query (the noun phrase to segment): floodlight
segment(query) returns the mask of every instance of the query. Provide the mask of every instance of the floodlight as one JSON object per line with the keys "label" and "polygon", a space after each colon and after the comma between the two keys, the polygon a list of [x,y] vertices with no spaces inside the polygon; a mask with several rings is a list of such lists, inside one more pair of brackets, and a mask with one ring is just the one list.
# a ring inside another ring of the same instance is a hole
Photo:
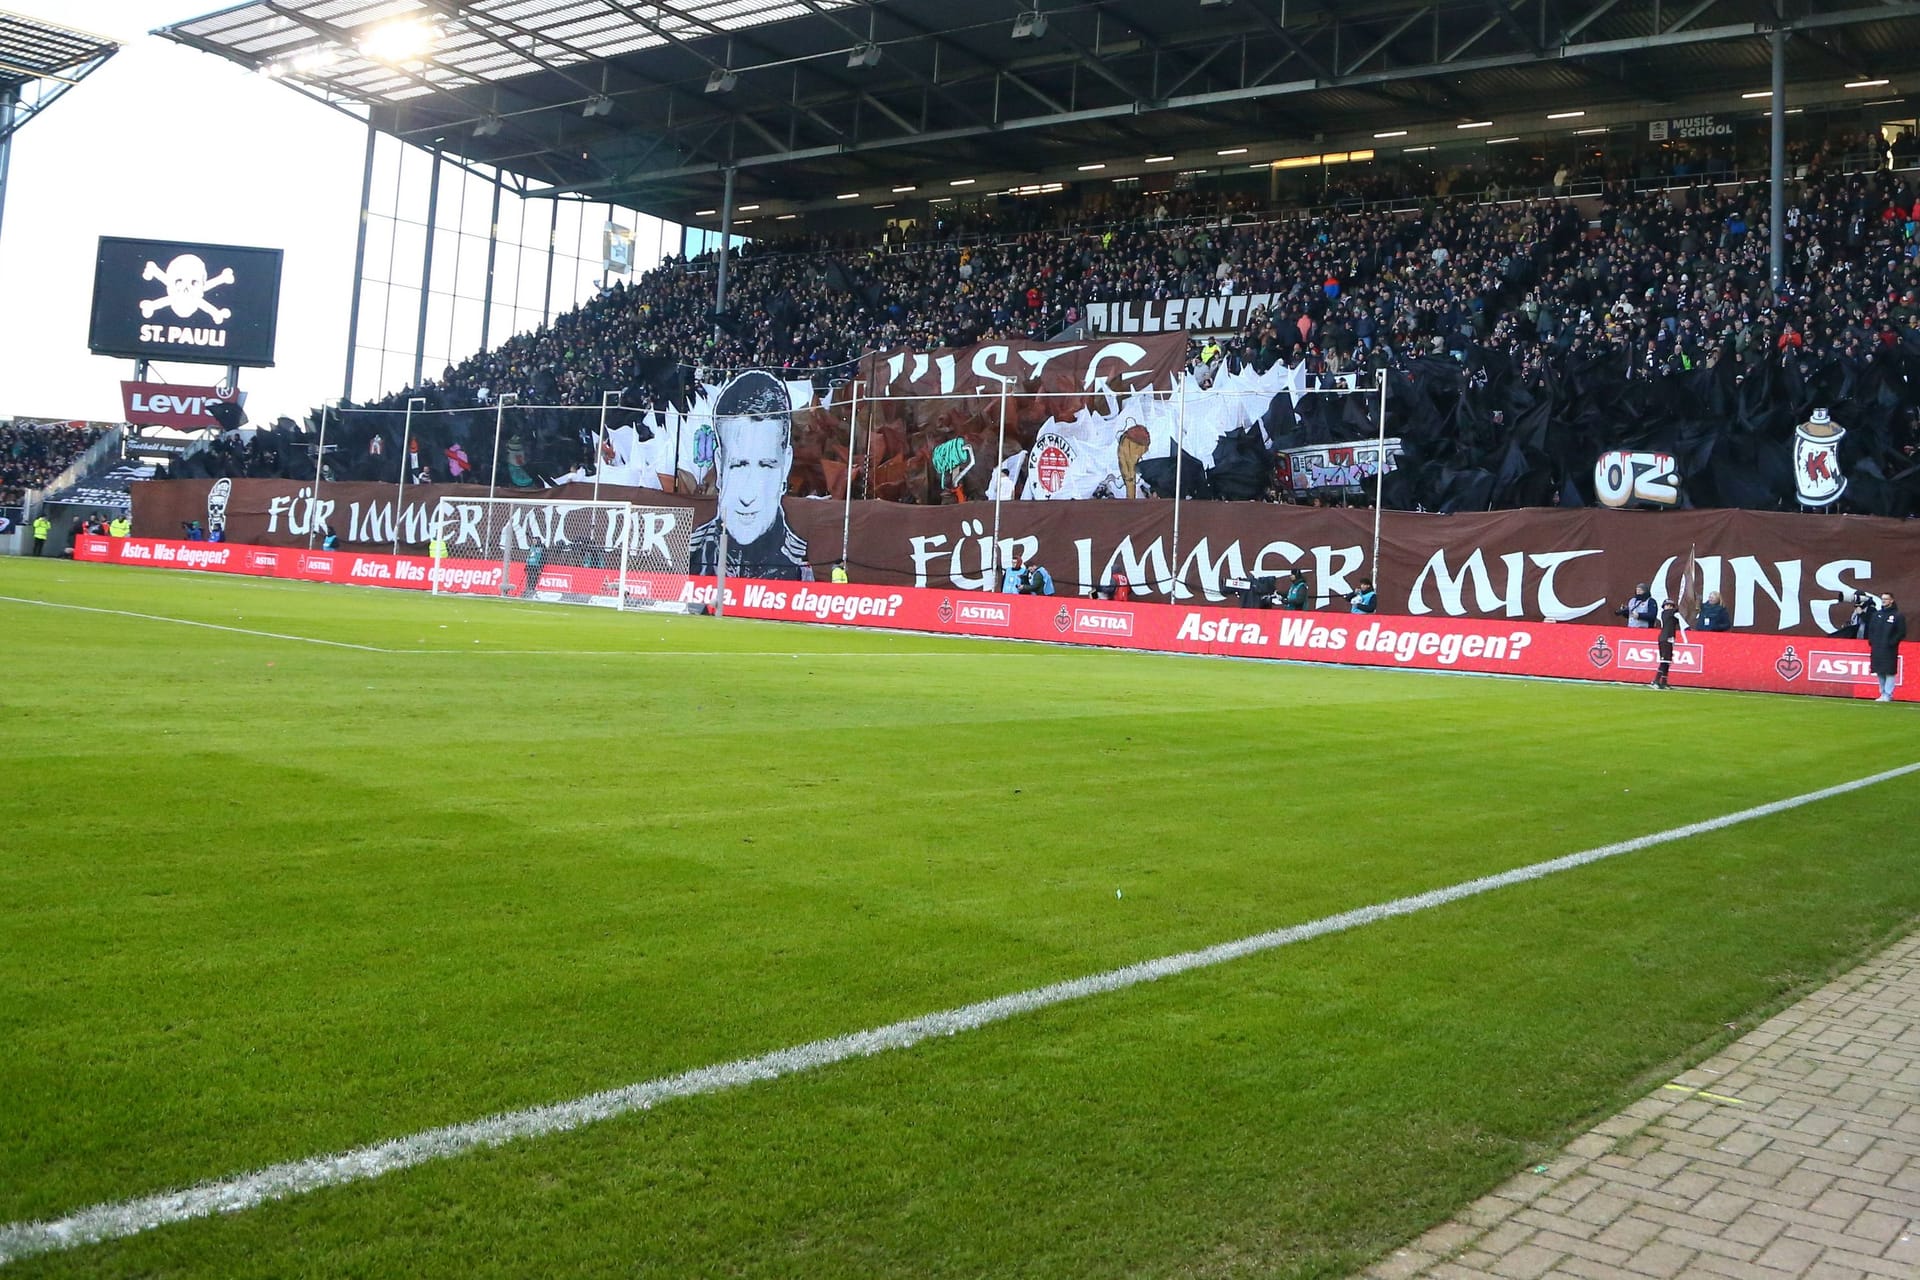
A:
{"label": "floodlight", "polygon": [[1015,19],[1012,30],[1012,39],[1037,39],[1043,37],[1047,30],[1048,20],[1046,15],[1036,9],[1020,13]]}
{"label": "floodlight", "polygon": [[441,30],[431,23],[413,20],[383,23],[359,35],[357,43],[363,53],[374,60],[391,63],[402,63],[416,59],[428,52],[441,36]]}

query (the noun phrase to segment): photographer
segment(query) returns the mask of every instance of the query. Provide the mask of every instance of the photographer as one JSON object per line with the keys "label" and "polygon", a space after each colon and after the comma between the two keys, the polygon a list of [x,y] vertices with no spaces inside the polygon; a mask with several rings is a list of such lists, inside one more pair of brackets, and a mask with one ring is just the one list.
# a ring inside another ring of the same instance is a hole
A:
{"label": "photographer", "polygon": [[1832,639],[1867,639],[1867,622],[1879,603],[1878,598],[1869,593],[1857,591],[1850,596],[1842,592],[1839,602],[1842,606],[1851,606],[1851,611],[1846,621],[1831,632]]}
{"label": "photographer", "polygon": [[1660,617],[1660,604],[1651,597],[1648,585],[1644,582],[1637,585],[1633,596],[1623,605],[1614,611],[1616,616],[1624,618],[1629,628],[1649,629],[1658,625]]}
{"label": "photographer", "polygon": [[1036,562],[1026,565],[1016,589],[1018,594],[1051,595],[1055,593],[1054,584],[1049,571]]}
{"label": "photographer", "polygon": [[1240,606],[1246,609],[1265,609],[1274,607],[1281,602],[1277,581],[1274,577],[1262,575],[1249,578],[1240,589]]}
{"label": "photographer", "polygon": [[1907,623],[1890,592],[1880,596],[1877,608],[1870,612],[1864,625],[1864,636],[1870,647],[1870,670],[1878,680],[1880,692],[1877,702],[1892,702],[1899,671],[1899,646],[1907,637]]}
{"label": "photographer", "polygon": [[1360,579],[1359,589],[1347,596],[1351,612],[1355,614],[1373,614],[1377,607],[1377,594],[1372,579]]}
{"label": "photographer", "polygon": [[1022,551],[1015,550],[1011,562],[1005,571],[1002,579],[1001,592],[1007,594],[1023,594],[1023,584],[1026,578],[1026,570]]}
{"label": "photographer", "polygon": [[1292,579],[1281,602],[1281,607],[1290,610],[1306,610],[1313,607],[1312,590],[1304,570],[1293,570],[1288,574]]}

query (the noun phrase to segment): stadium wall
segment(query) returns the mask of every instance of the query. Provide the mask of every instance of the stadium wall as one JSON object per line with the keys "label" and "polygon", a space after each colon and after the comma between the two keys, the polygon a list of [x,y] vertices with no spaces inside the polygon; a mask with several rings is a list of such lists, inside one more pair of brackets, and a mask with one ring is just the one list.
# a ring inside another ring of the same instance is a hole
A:
{"label": "stadium wall", "polygon": [[[1848,619],[1844,598],[1857,589],[1893,590],[1901,599],[1920,599],[1920,524],[1892,519],[1739,511],[1639,512],[1584,508],[1458,514],[1384,513],[1378,580],[1382,611],[1420,617],[1606,622],[1639,582],[1649,582],[1656,596],[1677,590],[1690,554],[1698,567],[1697,591],[1722,593],[1739,630],[1823,636]],[[1309,571],[1322,603],[1336,603],[1370,571],[1373,514],[1370,510],[1217,502],[1162,501],[1006,502],[921,506],[876,502],[842,502],[788,498],[783,513],[820,577],[843,552],[858,582],[963,591],[990,589],[989,553],[997,526],[1000,544],[990,564],[1004,567],[1015,552],[1046,565],[1063,595],[1085,594],[1123,574],[1138,597],[1163,600],[1170,583],[1177,603],[1222,601],[1236,595],[1233,582],[1299,567]],[[372,551],[425,546],[427,522],[441,499],[486,497],[484,486],[410,486],[395,522],[396,487],[382,484],[328,484],[317,500],[309,483],[245,479],[232,482],[223,517],[230,542],[307,548],[330,523],[348,548]],[[135,483],[133,532],[143,537],[176,535],[187,520],[208,521],[208,479]],[[697,522],[713,518],[715,502],[640,489],[570,485],[539,491],[501,491],[500,496],[544,499],[556,508],[591,498],[690,508]],[[451,553],[490,559],[483,549],[455,544]]]}

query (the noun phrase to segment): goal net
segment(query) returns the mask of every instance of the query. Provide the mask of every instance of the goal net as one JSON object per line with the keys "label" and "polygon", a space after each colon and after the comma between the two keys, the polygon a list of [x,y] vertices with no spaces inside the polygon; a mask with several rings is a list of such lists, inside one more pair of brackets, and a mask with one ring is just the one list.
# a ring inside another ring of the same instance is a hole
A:
{"label": "goal net", "polygon": [[621,502],[525,498],[443,498],[435,508],[430,535],[443,538],[450,561],[488,561],[499,570],[487,578],[500,596],[621,608],[684,608],[679,599],[688,574],[690,537],[695,523],[692,509]]}

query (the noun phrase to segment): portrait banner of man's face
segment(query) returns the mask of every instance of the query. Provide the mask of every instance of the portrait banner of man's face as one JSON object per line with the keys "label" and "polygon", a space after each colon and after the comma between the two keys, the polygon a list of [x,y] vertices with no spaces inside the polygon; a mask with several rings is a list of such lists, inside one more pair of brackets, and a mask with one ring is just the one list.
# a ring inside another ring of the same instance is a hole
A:
{"label": "portrait banner of man's face", "polygon": [[811,578],[805,542],[787,526],[781,506],[794,461],[792,396],[786,383],[767,371],[744,371],[721,389],[713,404],[718,515],[694,532],[691,549],[692,573],[711,574],[719,569],[720,533],[724,530],[727,546],[726,573],[735,576],[781,579]]}

